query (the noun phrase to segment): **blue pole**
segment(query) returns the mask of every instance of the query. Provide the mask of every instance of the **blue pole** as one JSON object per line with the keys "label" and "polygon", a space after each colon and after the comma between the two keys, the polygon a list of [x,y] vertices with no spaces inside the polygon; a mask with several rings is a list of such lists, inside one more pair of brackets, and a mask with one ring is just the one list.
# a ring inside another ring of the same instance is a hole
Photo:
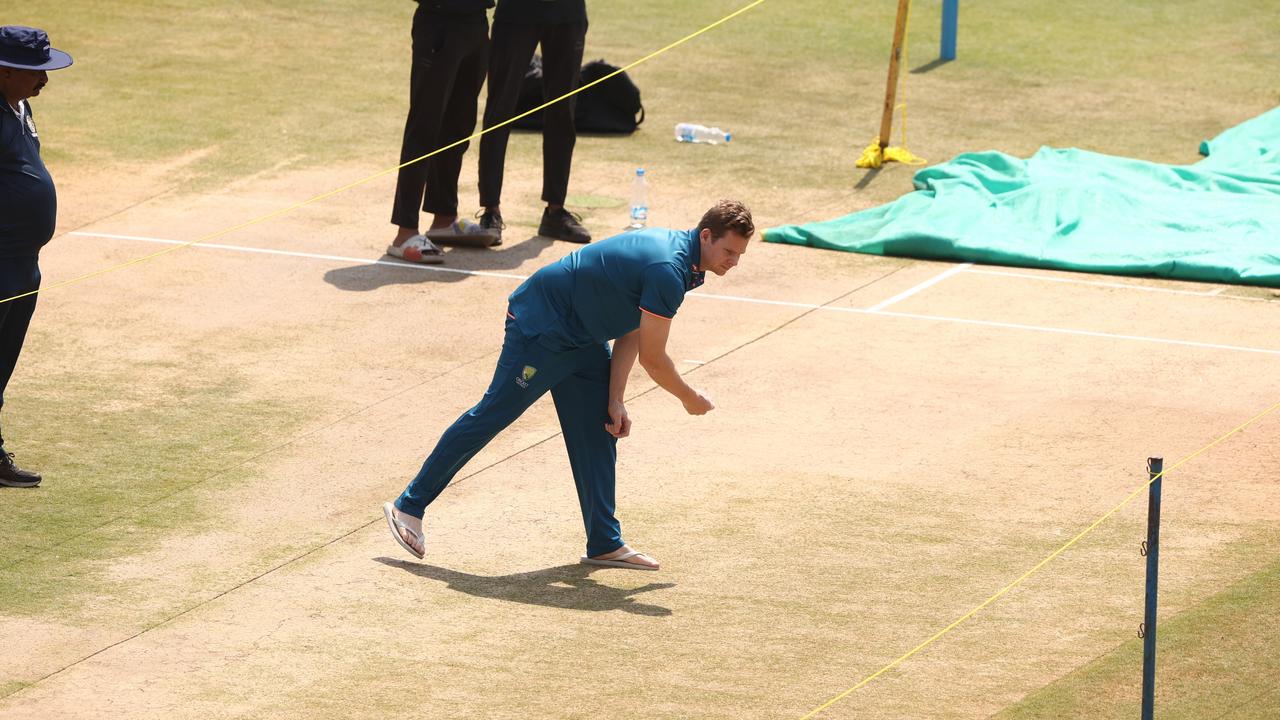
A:
{"label": "blue pole", "polygon": [[958,7],[959,0],[943,0],[941,36],[940,60],[949,61],[956,59],[957,47]]}
{"label": "blue pole", "polygon": [[1155,675],[1157,595],[1159,547],[1160,504],[1163,467],[1162,458],[1154,457],[1148,459],[1149,476],[1152,480],[1149,486],[1149,499],[1146,550],[1146,589],[1144,619],[1141,635],[1144,641],[1143,662],[1142,720],[1153,720]]}

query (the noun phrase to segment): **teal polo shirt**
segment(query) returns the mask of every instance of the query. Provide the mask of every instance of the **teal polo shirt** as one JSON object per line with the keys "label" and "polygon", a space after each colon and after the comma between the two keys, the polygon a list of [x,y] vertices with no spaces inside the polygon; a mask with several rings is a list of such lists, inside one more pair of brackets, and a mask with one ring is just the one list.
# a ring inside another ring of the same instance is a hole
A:
{"label": "teal polo shirt", "polygon": [[673,319],[687,292],[702,284],[706,273],[699,271],[700,245],[696,229],[684,231],[650,228],[618,235],[581,248],[557,262],[543,267],[518,287],[509,298],[508,313],[525,337],[538,337],[541,345],[558,352],[603,343],[638,329],[642,312]]}

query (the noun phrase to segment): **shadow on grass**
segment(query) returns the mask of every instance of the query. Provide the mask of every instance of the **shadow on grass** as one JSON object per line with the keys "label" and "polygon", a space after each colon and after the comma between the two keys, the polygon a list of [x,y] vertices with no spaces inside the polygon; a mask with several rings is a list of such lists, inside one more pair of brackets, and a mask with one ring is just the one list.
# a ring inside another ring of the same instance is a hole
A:
{"label": "shadow on grass", "polygon": [[386,255],[379,259],[388,264],[363,264],[326,271],[324,278],[326,282],[342,290],[361,292],[371,291],[389,285],[434,282],[458,282],[472,277],[469,272],[509,272],[518,270],[525,262],[538,256],[555,242],[538,236],[533,236],[524,241],[493,248],[454,248],[446,250],[444,263],[439,265],[412,264]]}
{"label": "shadow on grass", "polygon": [[[673,612],[666,607],[638,602],[632,596],[642,593],[674,587],[675,583],[651,583],[632,589],[610,587],[588,577],[593,571],[604,569],[580,564],[564,565],[530,572],[496,576],[473,575],[439,567],[378,556],[375,561],[391,567],[399,568],[418,576],[447,583],[447,588],[478,597],[573,610],[598,611],[619,610],[635,614],[653,616],[669,616]],[[635,572],[623,569],[619,572]]]}
{"label": "shadow on grass", "polygon": [[940,58],[937,58],[932,61],[911,70],[911,74],[924,74],[945,65],[954,61]]}

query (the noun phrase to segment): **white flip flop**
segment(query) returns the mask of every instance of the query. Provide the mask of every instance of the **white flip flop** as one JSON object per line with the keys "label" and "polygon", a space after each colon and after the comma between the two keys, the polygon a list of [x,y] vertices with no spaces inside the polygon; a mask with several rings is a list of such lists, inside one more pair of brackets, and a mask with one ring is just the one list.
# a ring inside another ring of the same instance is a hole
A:
{"label": "white flip flop", "polygon": [[580,557],[580,563],[590,565],[648,571],[657,571],[660,567],[652,567],[630,562],[626,562],[626,559],[645,554],[634,550],[611,559],[594,559],[588,556],[584,555]]}
{"label": "white flip flop", "polygon": [[400,246],[389,245],[386,251],[389,256],[420,264],[440,264],[444,262],[443,251],[422,234],[418,234],[411,237]]}
{"label": "white flip flop", "polygon": [[425,540],[423,534],[412,529],[394,516],[395,508],[389,501],[383,504],[383,510],[393,537],[400,546],[412,555],[420,559],[425,558],[425,553],[420,553],[405,541],[400,531],[403,530],[412,536],[425,548]]}

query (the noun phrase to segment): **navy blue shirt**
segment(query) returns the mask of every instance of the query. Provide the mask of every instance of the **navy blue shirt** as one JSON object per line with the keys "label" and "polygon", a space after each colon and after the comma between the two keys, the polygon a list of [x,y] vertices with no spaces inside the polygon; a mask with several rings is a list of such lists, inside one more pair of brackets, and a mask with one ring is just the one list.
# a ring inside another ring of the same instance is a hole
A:
{"label": "navy blue shirt", "polygon": [[507,23],[531,25],[541,25],[583,22],[587,21],[585,0],[499,0],[493,20]]}
{"label": "navy blue shirt", "polygon": [[559,351],[588,346],[617,338],[638,328],[642,311],[666,318],[674,317],[688,291],[702,284],[705,274],[697,269],[700,261],[700,246],[697,230],[677,231],[658,227],[618,235],[589,245],[541,269],[519,286],[509,298],[509,312],[525,337],[538,337],[541,345]]}
{"label": "navy blue shirt", "polygon": [[34,257],[53,236],[56,220],[56,193],[53,181],[39,155],[40,143],[29,105],[24,101],[19,103],[19,110],[15,112],[4,98],[0,97],[0,199],[0,257]]}

